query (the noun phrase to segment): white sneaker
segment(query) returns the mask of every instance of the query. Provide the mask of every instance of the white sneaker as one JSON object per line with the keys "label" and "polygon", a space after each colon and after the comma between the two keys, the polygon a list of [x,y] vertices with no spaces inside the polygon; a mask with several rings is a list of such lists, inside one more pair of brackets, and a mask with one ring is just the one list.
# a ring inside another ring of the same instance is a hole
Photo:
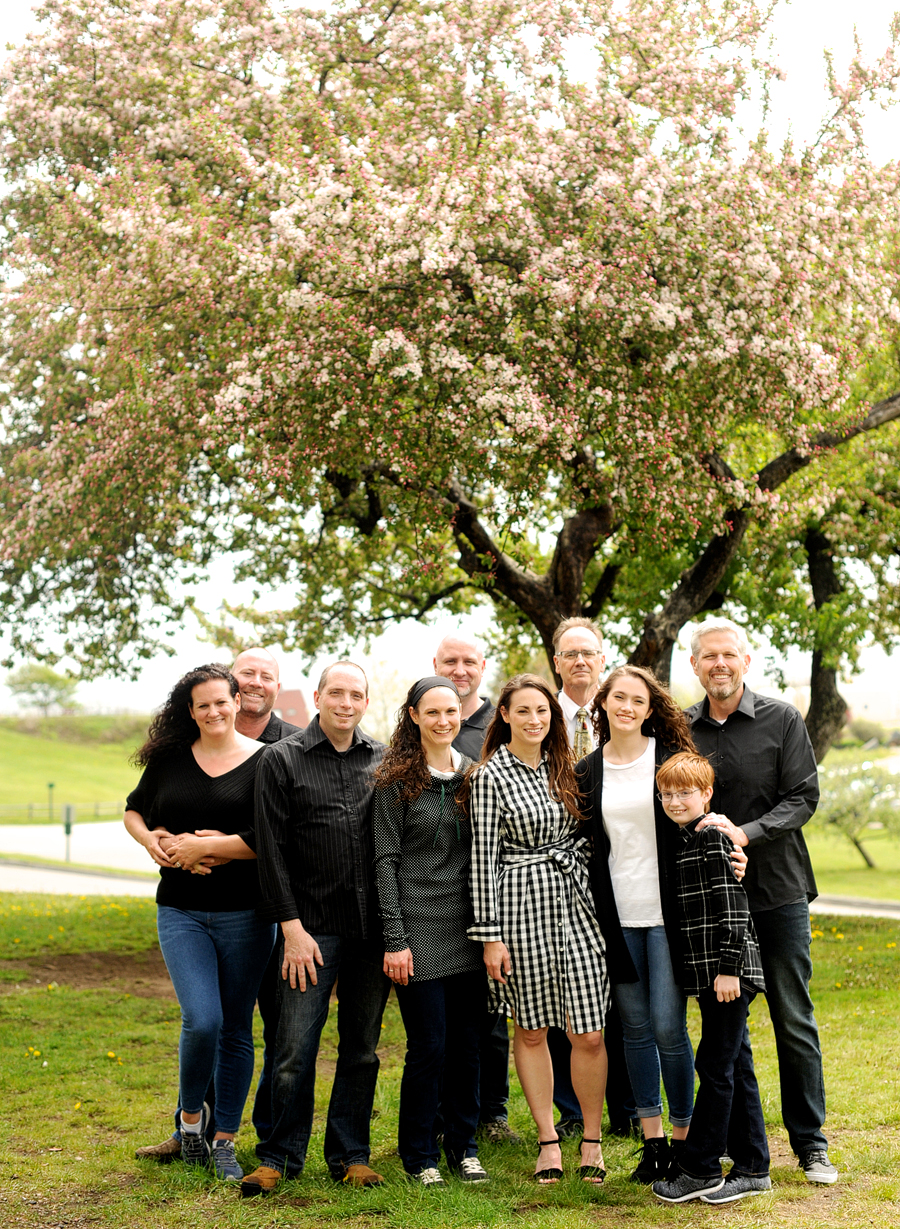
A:
{"label": "white sneaker", "polygon": [[476,1156],[462,1158],[454,1168],[457,1175],[463,1182],[481,1183],[489,1181],[489,1176]]}
{"label": "white sneaker", "polygon": [[436,1167],[430,1167],[424,1169],[418,1173],[408,1175],[410,1181],[425,1186],[445,1186],[446,1184],[442,1176]]}

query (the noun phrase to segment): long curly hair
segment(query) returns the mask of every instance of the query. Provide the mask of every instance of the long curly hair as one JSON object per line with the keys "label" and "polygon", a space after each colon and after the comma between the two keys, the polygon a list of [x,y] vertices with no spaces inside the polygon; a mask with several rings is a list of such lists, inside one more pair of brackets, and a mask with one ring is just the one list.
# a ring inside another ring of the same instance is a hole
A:
{"label": "long curly hair", "polygon": [[652,672],[638,666],[622,665],[611,671],[601,685],[594,699],[592,709],[592,721],[601,746],[610,740],[610,729],[608,716],[602,706],[617,681],[623,677],[631,677],[642,681],[649,691],[651,714],[641,727],[641,732],[646,736],[656,738],[662,745],[679,751],[696,752],[687,718],[668,690]]}
{"label": "long curly hair", "polygon": [[154,716],[149,729],[147,740],[134,755],[132,761],[136,766],[146,768],[193,744],[199,737],[198,727],[190,712],[193,690],[197,685],[215,680],[224,680],[228,685],[233,698],[239,691],[238,683],[228,666],[221,663],[211,663],[193,669],[178,680],[163,705]]}
{"label": "long curly hair", "polygon": [[502,690],[484,741],[480,763],[472,767],[467,773],[457,798],[464,809],[468,809],[472,777],[493,755],[501,746],[511,741],[511,726],[502,716],[501,709],[509,710],[515,692],[528,688],[537,689],[547,700],[551,716],[550,727],[541,745],[542,752],[548,757],[549,787],[551,797],[562,804],[571,815],[582,822],[585,817],[581,809],[583,800],[577,785],[574,770],[574,756],[569,742],[564,715],[555,694],[545,680],[539,676],[525,673],[517,675],[507,681]]}
{"label": "long curly hair", "polygon": [[397,724],[391,736],[389,747],[374,774],[375,787],[384,788],[399,781],[398,797],[406,804],[415,801],[430,784],[432,780],[422,743],[420,729],[410,715],[410,707],[418,707],[412,703],[414,694],[418,686],[418,681],[409,690],[406,699],[397,714]]}

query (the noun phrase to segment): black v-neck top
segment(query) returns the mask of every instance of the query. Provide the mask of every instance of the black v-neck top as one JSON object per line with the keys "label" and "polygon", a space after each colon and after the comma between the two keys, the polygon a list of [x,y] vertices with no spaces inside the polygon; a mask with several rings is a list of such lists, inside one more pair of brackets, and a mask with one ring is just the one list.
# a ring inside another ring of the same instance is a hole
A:
{"label": "black v-neck top", "polygon": [[[189,747],[158,764],[146,768],[137,786],[127,797],[126,808],[140,813],[149,829],[164,826],[173,836],[206,828],[241,837],[250,848],[256,850],[256,839],[253,824],[253,795],[258,753],[224,774],[213,778],[201,769]],[[161,868],[157,904],[193,911],[224,912],[255,909],[261,900],[256,860],[234,860],[212,870],[210,875],[197,875],[175,868]]]}

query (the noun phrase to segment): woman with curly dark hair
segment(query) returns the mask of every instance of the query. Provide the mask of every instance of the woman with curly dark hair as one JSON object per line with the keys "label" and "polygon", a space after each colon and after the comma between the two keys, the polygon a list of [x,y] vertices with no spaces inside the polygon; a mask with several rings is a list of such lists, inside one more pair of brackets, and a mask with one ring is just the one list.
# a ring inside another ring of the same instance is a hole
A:
{"label": "woman with curly dark hair", "polygon": [[486,1003],[481,950],[466,937],[472,917],[469,889],[471,829],[455,797],[472,762],[451,746],[460,729],[461,701],[454,682],[442,676],[428,676],[413,685],[399,714],[391,744],[375,774],[373,817],[377,883],[385,943],[384,972],[393,981],[408,1040],[400,1094],[398,1151],[409,1178],[427,1186],[442,1185],[435,1122],[440,1107],[443,1120],[443,1147],[449,1168],[467,1182],[486,1182],[487,1176],[478,1159],[475,1137],[479,1114],[479,1027]]}
{"label": "woman with curly dark hair", "polygon": [[242,701],[236,680],[226,666],[215,663],[195,669],[181,678],[152,722],[148,738],[134,758],[145,771],[126,802],[125,827],[161,868],[157,896],[159,941],[183,1014],[179,1049],[181,1157],[188,1164],[205,1165],[211,1157],[205,1134],[209,1112],[203,1096],[215,1072],[217,1128],[212,1147],[212,1162],[218,1177],[239,1182],[242,1172],[234,1154],[234,1139],[252,1078],[254,1063],[252,1018],[258,987],[275,940],[275,926],[257,921],[255,910],[260,899],[253,827],[253,793],[257,754],[263,745],[238,733],[233,726]]}
{"label": "woman with curly dark hair", "polygon": [[484,961],[492,982],[493,1008],[508,1007],[515,1021],[514,1056],[521,1085],[538,1130],[539,1152],[534,1177],[541,1183],[556,1183],[562,1176],[562,1157],[553,1126],[553,1074],[546,1033],[551,1025],[566,1029],[572,1045],[572,1082],[582,1110],[585,1128],[579,1173],[583,1181],[600,1183],[605,1176],[599,1138],[606,1079],[606,1058],[602,1030],[609,998],[604,941],[595,912],[587,873],[588,843],[564,716],[554,693],[541,677],[522,673],[505,684],[486,738],[481,762],[471,775],[470,811],[473,828],[472,884],[475,919],[468,936],[484,943]]}
{"label": "woman with curly dark hair", "polygon": [[[694,1072],[693,1053],[686,1025],[686,997],[681,989],[682,959],[679,916],[674,875],[678,828],[666,817],[656,792],[654,775],[663,762],[678,751],[695,751],[686,717],[663,684],[649,671],[626,664],[611,671],[598,690],[593,707],[593,722],[601,745],[577,765],[576,773],[585,798],[593,850],[590,866],[591,881],[603,932],[607,941],[613,993],[623,1025],[626,1060],[643,1132],[642,1154],[631,1180],[646,1184],[665,1176],[672,1155],[687,1135],[693,1107]],[[661,1076],[666,1089],[673,1140],[670,1148],[662,1125]]]}

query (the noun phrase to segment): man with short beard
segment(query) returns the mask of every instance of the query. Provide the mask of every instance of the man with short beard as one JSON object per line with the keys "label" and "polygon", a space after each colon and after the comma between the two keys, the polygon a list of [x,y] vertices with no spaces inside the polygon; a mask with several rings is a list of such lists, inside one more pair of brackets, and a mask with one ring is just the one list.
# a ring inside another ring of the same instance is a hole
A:
{"label": "man with short beard", "polygon": [[802,828],[818,806],[819,788],[815,756],[802,717],[793,705],[753,693],[742,682],[751,661],[746,636],[736,624],[724,618],[709,618],[694,629],[691,639],[691,663],[707,697],[687,710],[696,746],[711,762],[716,776],[711,808],[725,818],[701,822],[700,827],[713,822],[737,845],[751,849],[744,885],[759,942],[769,1008],[778,1053],[783,1121],[805,1177],[813,1183],[832,1184],[839,1174],[829,1158],[822,1128],[826,1113],[821,1051],[809,986],[811,976],[809,903],[818,894]]}

